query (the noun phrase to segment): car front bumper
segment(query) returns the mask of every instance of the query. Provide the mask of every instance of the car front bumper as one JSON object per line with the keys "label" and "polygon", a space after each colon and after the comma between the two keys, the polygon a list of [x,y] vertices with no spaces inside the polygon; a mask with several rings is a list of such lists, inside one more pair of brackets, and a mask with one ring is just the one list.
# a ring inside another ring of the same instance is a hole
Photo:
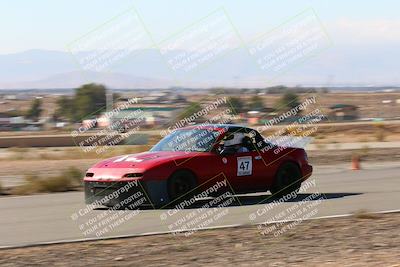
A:
{"label": "car front bumper", "polygon": [[170,201],[167,192],[167,188],[166,181],[159,180],[155,181],[141,181],[137,180],[135,181],[84,181],[85,201],[86,204],[120,208],[136,208],[140,206],[159,207],[165,205]]}

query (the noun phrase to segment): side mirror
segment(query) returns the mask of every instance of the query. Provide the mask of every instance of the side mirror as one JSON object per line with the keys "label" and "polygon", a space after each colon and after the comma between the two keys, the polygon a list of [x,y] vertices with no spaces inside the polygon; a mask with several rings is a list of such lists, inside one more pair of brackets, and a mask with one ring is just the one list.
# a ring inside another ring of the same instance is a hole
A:
{"label": "side mirror", "polygon": [[220,155],[231,155],[236,153],[236,148],[232,147],[225,147],[220,151]]}

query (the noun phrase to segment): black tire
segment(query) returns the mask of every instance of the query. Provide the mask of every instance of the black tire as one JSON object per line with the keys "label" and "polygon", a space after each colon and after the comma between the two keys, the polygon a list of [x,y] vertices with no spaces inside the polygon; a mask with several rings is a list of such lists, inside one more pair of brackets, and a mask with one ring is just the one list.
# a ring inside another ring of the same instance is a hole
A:
{"label": "black tire", "polygon": [[270,192],[276,197],[281,197],[288,194],[292,192],[298,192],[301,185],[302,179],[302,175],[298,165],[292,162],[287,162],[282,165],[278,170],[276,174],[274,183],[272,187],[270,188]]}
{"label": "black tire", "polygon": [[190,198],[190,197],[194,195],[194,192],[197,185],[196,179],[193,173],[187,170],[181,170],[177,171],[169,178],[168,183],[168,194],[170,198],[171,202],[179,198],[184,199]]}

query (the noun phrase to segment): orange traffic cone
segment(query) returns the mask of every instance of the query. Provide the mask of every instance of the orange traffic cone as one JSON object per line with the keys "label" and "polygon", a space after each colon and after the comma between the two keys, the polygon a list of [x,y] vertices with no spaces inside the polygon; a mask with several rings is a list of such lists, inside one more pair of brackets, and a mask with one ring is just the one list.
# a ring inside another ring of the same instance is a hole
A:
{"label": "orange traffic cone", "polygon": [[354,170],[359,170],[361,169],[360,164],[360,159],[358,155],[354,155],[352,156],[352,160],[351,169]]}

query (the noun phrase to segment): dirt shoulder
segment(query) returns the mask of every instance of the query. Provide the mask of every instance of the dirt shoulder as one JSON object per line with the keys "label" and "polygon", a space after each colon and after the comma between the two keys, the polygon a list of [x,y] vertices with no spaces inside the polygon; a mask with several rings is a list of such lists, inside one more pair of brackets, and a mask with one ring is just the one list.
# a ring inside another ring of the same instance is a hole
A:
{"label": "dirt shoulder", "polygon": [[364,214],[353,217],[304,221],[283,234],[276,236],[272,234],[261,235],[257,226],[253,226],[201,231],[187,237],[176,237],[171,234],[132,238],[53,245],[24,248],[0,250],[0,266],[160,266],[225,266],[234,264],[240,266],[375,266],[380,263],[386,266],[399,266],[400,250],[399,251],[400,237],[398,227],[400,223],[400,213],[373,216]]}
{"label": "dirt shoulder", "polygon": [[400,148],[376,148],[372,149],[364,148],[366,149],[348,150],[323,150],[307,151],[308,156],[310,161],[312,165],[329,165],[341,163],[350,163],[353,155],[357,155],[360,156],[362,162],[373,162],[396,161],[400,161]]}

